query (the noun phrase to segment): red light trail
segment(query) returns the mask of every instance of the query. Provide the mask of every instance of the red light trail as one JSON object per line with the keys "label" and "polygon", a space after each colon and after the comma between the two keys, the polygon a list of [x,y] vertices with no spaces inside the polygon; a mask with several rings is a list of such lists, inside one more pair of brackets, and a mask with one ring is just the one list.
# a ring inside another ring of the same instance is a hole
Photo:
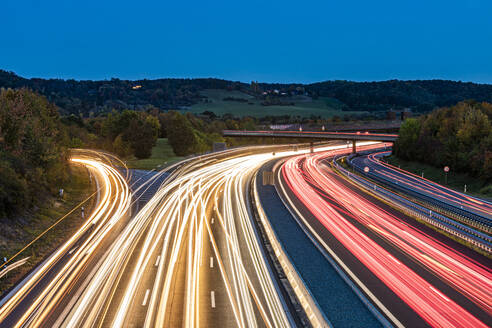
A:
{"label": "red light trail", "polygon": [[[296,196],[337,239],[375,275],[418,314],[432,326],[445,327],[459,327],[465,325],[472,327],[486,327],[486,325],[445,295],[431,284],[362,232],[341,214],[345,212],[358,221],[417,261],[468,297],[488,313],[492,313],[492,275],[489,269],[479,264],[430,237],[373,204],[328,175],[319,161],[334,156],[334,151],[312,156],[298,156],[287,161],[282,168],[283,177]],[[333,197],[344,209],[339,208],[329,203],[323,196]],[[320,195],[318,188],[327,195]]]}
{"label": "red light trail", "polygon": [[425,193],[429,193],[434,197],[443,199],[448,202],[452,203],[458,207],[464,206],[477,211],[490,215],[492,212],[492,204],[484,201],[456,191],[435,183],[427,179],[384,162],[380,161],[377,157],[388,152],[377,152],[366,157],[373,168],[373,172],[381,175],[390,180],[394,181]]}

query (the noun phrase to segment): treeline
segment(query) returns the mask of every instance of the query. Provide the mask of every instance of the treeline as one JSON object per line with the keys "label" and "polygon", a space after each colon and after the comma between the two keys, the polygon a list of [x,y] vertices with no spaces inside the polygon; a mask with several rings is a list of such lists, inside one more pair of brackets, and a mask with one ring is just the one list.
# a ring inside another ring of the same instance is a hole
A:
{"label": "treeline", "polygon": [[145,112],[141,112],[129,110],[125,110],[121,112],[113,111],[107,115],[92,119],[84,119],[78,116],[72,115],[62,118],[61,121],[67,129],[70,142],[69,143],[69,148],[83,148],[102,149],[114,153],[122,158],[129,158],[133,156],[140,159],[150,157],[152,148],[155,144],[160,130],[160,125],[157,119]]}
{"label": "treeline", "polygon": [[53,194],[57,192],[59,186],[63,184],[68,177],[67,164],[67,149],[70,144],[70,140],[67,129],[61,121],[57,108],[45,99],[27,90],[3,90],[0,94],[0,219],[7,217],[23,209],[29,208],[39,203],[46,193]]}
{"label": "treeline", "polygon": [[[184,156],[211,151],[215,142],[226,142],[229,147],[247,144],[269,143],[273,140],[254,138],[224,139],[221,134],[224,129],[257,130],[257,120],[248,116],[240,119],[226,118],[218,118],[214,115],[204,115],[196,116],[189,113],[183,114],[176,111],[164,111],[154,108],[145,111],[125,110],[120,111],[114,110],[96,117],[88,118],[73,114],[65,116],[60,115],[58,107],[44,97],[28,89],[1,89],[0,96],[0,219],[12,216],[41,203],[50,195],[54,196],[67,180],[69,176],[68,156],[70,148],[82,148],[103,149],[114,153],[124,159],[149,157],[158,137],[167,138],[177,156]],[[293,141],[277,139],[277,143]]]}
{"label": "treeline", "polygon": [[19,76],[14,73],[0,70],[0,88],[28,88],[47,97],[49,101],[55,103],[60,109],[63,115],[73,114],[77,115],[81,114],[86,117],[110,112],[114,109],[119,110],[129,109],[144,110],[155,107],[162,110],[183,108],[199,102],[202,97],[198,91],[209,88],[218,89],[237,89],[241,88],[241,83],[217,79],[171,79],[141,80],[131,81],[114,78],[110,80],[93,81],[89,80],[83,81],[55,79],[43,79],[37,78],[27,79]]}
{"label": "treeline", "polygon": [[73,114],[62,118],[57,107],[43,96],[27,89],[8,89],[0,91],[0,219],[11,217],[46,201],[49,197],[57,194],[69,177],[68,157],[70,148],[90,148],[107,150],[117,154],[123,158],[145,158],[149,157],[158,137],[166,136],[170,139],[177,154],[183,155],[210,150],[214,141],[223,139],[215,132],[227,125],[215,124],[208,125],[201,120],[185,116],[176,112],[162,113],[156,110],[146,112],[129,110],[113,111],[106,115],[94,118],[82,118]]}
{"label": "treeline", "polygon": [[[374,112],[409,108],[417,112],[426,112],[438,107],[449,106],[468,99],[473,99],[480,102],[492,102],[492,85],[439,80],[427,80],[405,81],[395,80],[375,82],[328,81],[304,85],[300,84],[244,83],[211,78],[205,79],[174,79],[138,80],[134,81],[115,79],[100,81],[84,81],[53,79],[23,78],[13,73],[0,70],[0,88],[29,88],[45,96],[59,107],[64,115],[73,114],[87,117],[110,112],[114,109],[118,110],[131,109],[143,111],[155,108],[162,110],[177,109],[185,109],[194,104],[207,101],[200,93],[201,90],[208,89],[237,90],[256,97],[263,101],[265,105],[276,104],[284,104],[281,95],[300,95],[313,98],[328,97],[339,100],[341,110]],[[243,101],[232,97],[231,101]]]}
{"label": "treeline", "polygon": [[449,166],[452,171],[469,173],[473,176],[483,179],[484,183],[492,183],[492,104],[483,102],[465,101],[454,106],[441,108],[417,119],[408,119],[404,121],[400,129],[399,136],[394,148],[395,155],[403,159],[420,161],[438,167]]}
{"label": "treeline", "polygon": [[492,102],[492,85],[486,84],[467,83],[443,80],[421,80],[411,81],[389,80],[391,81],[372,82],[329,81],[311,84],[308,88],[310,92],[323,96],[335,98],[345,104],[347,109],[353,110],[376,111],[391,109],[398,109],[409,108],[417,112],[427,112],[439,107],[455,105],[457,103],[464,100],[473,99],[480,102]]}
{"label": "treeline", "polygon": [[[184,114],[174,111],[163,113],[159,113],[158,117],[161,125],[161,137],[167,138],[176,155],[181,156],[206,152],[212,150],[214,142],[226,142],[229,147],[239,146],[247,143],[247,140],[237,140],[233,138],[222,138],[222,131],[227,129],[236,130],[253,130],[257,128],[257,123],[254,118],[246,117],[239,119],[218,119],[214,117],[204,117],[200,118],[189,113]],[[250,145],[253,142],[249,141]]]}
{"label": "treeline", "polygon": [[94,118],[82,118],[73,114],[62,118],[62,122],[69,127],[70,146],[81,148],[98,148],[112,152],[125,159],[134,156],[139,159],[147,158],[151,156],[152,147],[156,144],[157,138],[167,138],[176,155],[183,156],[211,151],[215,142],[226,142],[230,146],[236,146],[243,141],[225,139],[221,136],[223,129],[256,129],[256,121],[251,118],[243,118],[239,120],[229,119],[225,120],[205,117],[201,118],[189,113],[183,114],[177,111],[170,111],[162,112],[155,108],[147,111],[124,110],[120,112],[114,110],[110,113]]}
{"label": "treeline", "polygon": [[120,112],[114,111],[105,116],[92,119],[86,119],[73,115],[61,117],[57,107],[45,98],[27,89],[9,89],[0,91],[0,219],[7,218],[45,202],[50,196],[54,196],[67,181],[69,176],[68,155],[69,149],[82,147],[108,150],[125,158],[133,156],[143,158],[149,157],[161,130],[158,118],[145,112],[126,110]]}

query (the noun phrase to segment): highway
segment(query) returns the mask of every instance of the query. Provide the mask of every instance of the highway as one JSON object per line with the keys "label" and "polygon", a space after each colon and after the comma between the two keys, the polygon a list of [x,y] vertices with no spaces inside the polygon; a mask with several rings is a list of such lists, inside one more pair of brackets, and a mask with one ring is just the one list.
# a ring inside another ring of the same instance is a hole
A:
{"label": "highway", "polygon": [[[122,243],[115,248],[119,253],[126,248],[125,243],[131,245],[126,256],[107,258],[108,267],[127,260],[128,264],[124,270],[118,269],[113,272],[122,272],[119,287],[105,312],[98,311],[91,303],[77,305],[69,321],[64,321],[63,326],[81,325],[99,318],[101,325],[114,327],[127,326],[149,327],[158,326],[215,326],[219,325],[245,327],[288,327],[297,325],[289,310],[269,265],[250,211],[249,191],[250,181],[257,169],[273,158],[272,149],[276,150],[276,157],[290,156],[297,152],[287,149],[253,147],[254,150],[231,151],[223,155],[209,155],[192,161],[174,170],[159,191],[135,217],[138,226],[127,228],[135,235],[122,234]],[[91,289],[97,291],[110,290],[114,278],[107,276]],[[95,295],[87,294],[87,300],[95,300]],[[303,150],[296,153],[306,152],[310,150]]]}
{"label": "highway", "polygon": [[73,163],[88,167],[97,181],[100,189],[99,200],[96,207],[79,230],[22,281],[5,297],[0,301],[0,327],[42,326],[47,317],[51,315],[55,308],[65,303],[80,282],[80,278],[94,265],[101,248],[106,243],[125,216],[130,205],[130,194],[128,186],[125,180],[112,166],[85,155],[71,158]]}
{"label": "highway", "polygon": [[[350,164],[350,157],[335,157],[330,163],[339,173],[356,185],[388,203],[405,213],[417,218],[432,226],[436,229],[456,238],[467,245],[480,249],[485,253],[492,251],[492,237],[487,232],[487,227],[476,222],[468,220],[463,217],[449,215],[449,212],[442,214],[436,211],[436,207],[425,207],[416,200],[412,199],[405,194],[399,194],[385,186],[378,184],[362,175],[356,174],[340,165],[339,161],[345,161]],[[365,172],[356,168],[358,172]]]}
{"label": "highway", "polygon": [[156,193],[139,212],[130,216],[128,212],[132,199],[129,187],[120,173],[111,166],[100,161],[105,155],[101,154],[94,158],[72,158],[73,162],[90,167],[102,190],[98,205],[81,229],[2,300],[0,311],[0,327],[93,327],[214,326],[218,325],[246,327],[288,327],[296,325],[280,292],[278,284],[266,260],[266,256],[251,218],[248,187],[256,168],[272,157],[271,148],[234,151],[201,157],[185,161],[167,169],[169,175]]}
{"label": "highway", "polygon": [[283,197],[310,232],[332,255],[373,304],[396,326],[485,327],[491,324],[492,278],[490,260],[468,252],[454,242],[450,241],[365,193],[334,173],[323,161],[341,153],[330,152],[322,154],[295,157],[288,160],[277,173]]}
{"label": "highway", "polygon": [[380,182],[384,183],[390,186],[396,187],[400,190],[406,190],[412,192],[414,196],[422,195],[428,199],[436,200],[442,202],[461,215],[480,220],[481,223],[492,227],[492,203],[488,201],[465,194],[456,191],[409,172],[403,170],[389,164],[379,161],[381,157],[389,155],[392,151],[384,151],[362,156],[358,156],[352,159],[352,163],[360,168],[368,167],[370,171],[366,173],[370,178],[375,178]]}
{"label": "highway", "polygon": [[[135,221],[141,221],[140,227],[128,228],[133,233],[141,232],[140,238],[129,235],[121,238],[128,244],[139,244],[122,276],[128,276],[119,283],[121,290],[115,297],[104,321],[111,326],[206,326],[220,322],[227,326],[248,326],[285,327],[291,325],[280,298],[249,218],[244,190],[247,179],[256,162],[261,160],[264,154],[225,159],[207,158],[187,164],[173,172],[166,183],[138,214]],[[78,325],[88,322],[87,318],[96,318],[98,313],[90,316],[85,311],[94,311],[90,305],[85,309],[77,305],[77,312],[82,314],[73,315],[68,325]],[[94,290],[105,290],[110,279],[104,279]],[[121,259],[109,257],[107,263],[111,264]],[[93,295],[88,295],[88,299],[94,299]]]}
{"label": "highway", "polygon": [[[476,327],[490,325],[492,290],[490,262],[476,255],[463,253],[458,245],[451,246],[431,232],[374,198],[368,196],[331,171],[325,160],[352,151],[345,144],[318,148],[320,153],[311,154],[309,149],[287,146],[241,148],[188,159],[149,176],[148,181],[132,189],[120,172],[111,165],[105,154],[93,153],[73,157],[72,162],[90,168],[100,188],[97,205],[82,227],[0,301],[0,327],[208,327],[212,326],[265,327],[289,327],[300,325],[272,268],[264,245],[254,223],[250,199],[250,182],[260,167],[276,158],[285,162],[276,172],[276,182],[281,186],[282,196],[316,238],[330,253],[362,292],[394,326],[459,326],[461,321]],[[130,213],[137,196],[154,180],[162,184],[138,212]],[[360,150],[378,149],[382,143],[366,142],[358,145]]]}

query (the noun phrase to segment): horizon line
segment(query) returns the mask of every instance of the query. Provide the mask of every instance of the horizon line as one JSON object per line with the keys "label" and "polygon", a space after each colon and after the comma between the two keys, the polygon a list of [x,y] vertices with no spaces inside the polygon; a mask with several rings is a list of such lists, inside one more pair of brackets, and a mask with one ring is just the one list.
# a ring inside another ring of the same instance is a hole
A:
{"label": "horizon line", "polygon": [[378,79],[373,80],[343,79],[338,78],[321,80],[310,82],[279,82],[263,81],[252,79],[249,81],[236,80],[219,77],[205,76],[182,77],[176,76],[161,77],[141,78],[125,78],[113,76],[104,78],[93,78],[89,79],[69,77],[37,76],[22,75],[12,70],[0,68],[1,71],[12,73],[19,77],[26,79],[62,80],[65,81],[74,80],[79,82],[88,81],[110,81],[114,79],[125,81],[163,80],[166,79],[186,80],[187,79],[191,80],[198,79],[213,79],[227,81],[237,83],[251,84],[251,82],[266,84],[283,84],[287,85],[292,84],[308,85],[327,82],[335,82],[340,81],[344,82],[367,83],[373,83],[395,81],[405,82],[428,81],[449,81],[459,83],[470,83],[484,85],[492,85],[492,82],[480,82],[468,80],[460,80],[441,78],[437,77],[431,78],[405,79],[398,78]]}

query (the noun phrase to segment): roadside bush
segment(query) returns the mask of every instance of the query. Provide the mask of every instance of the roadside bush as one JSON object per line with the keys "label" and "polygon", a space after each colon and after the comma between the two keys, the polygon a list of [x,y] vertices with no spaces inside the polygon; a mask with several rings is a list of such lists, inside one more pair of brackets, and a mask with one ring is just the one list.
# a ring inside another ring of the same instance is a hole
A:
{"label": "roadside bush", "polygon": [[10,216],[23,208],[28,201],[27,192],[27,186],[26,181],[19,176],[10,166],[8,162],[0,161],[0,220]]}
{"label": "roadside bush", "polygon": [[486,195],[490,197],[492,197],[492,184],[490,184],[486,186],[481,189],[480,188],[480,193]]}

